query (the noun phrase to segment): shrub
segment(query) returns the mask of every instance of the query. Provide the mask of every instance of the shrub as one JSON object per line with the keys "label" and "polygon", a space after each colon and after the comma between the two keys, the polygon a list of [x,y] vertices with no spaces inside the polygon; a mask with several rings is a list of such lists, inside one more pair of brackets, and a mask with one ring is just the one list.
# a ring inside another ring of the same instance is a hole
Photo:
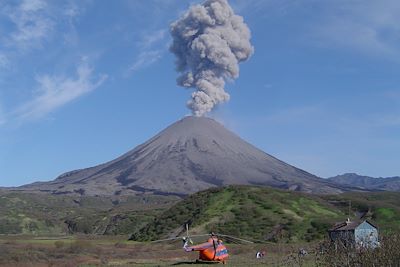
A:
{"label": "shrub", "polygon": [[317,266],[346,266],[350,267],[389,266],[399,266],[400,258],[400,234],[398,233],[393,234],[382,237],[380,247],[374,249],[370,248],[358,248],[345,246],[345,244],[338,242],[334,243],[327,241],[321,243],[317,251],[315,261]]}

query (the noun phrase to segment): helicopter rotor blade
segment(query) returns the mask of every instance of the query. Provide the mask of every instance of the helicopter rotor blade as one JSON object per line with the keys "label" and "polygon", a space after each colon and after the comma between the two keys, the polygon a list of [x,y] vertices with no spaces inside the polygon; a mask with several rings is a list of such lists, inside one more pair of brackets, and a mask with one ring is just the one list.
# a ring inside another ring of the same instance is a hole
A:
{"label": "helicopter rotor blade", "polygon": [[158,240],[154,240],[149,243],[158,243],[172,241],[179,240],[181,240],[186,237],[173,237],[175,238],[162,239]]}
{"label": "helicopter rotor blade", "polygon": [[[251,241],[236,237],[230,235],[220,234],[215,234],[216,236],[223,237],[229,240],[234,241],[234,240],[239,241],[244,243],[253,244],[256,242],[262,242],[260,241]],[[178,237],[170,238],[151,241],[151,243],[156,243],[172,241],[185,239],[188,238],[184,236],[180,236]],[[200,234],[198,235],[193,235],[189,237],[189,242],[192,243],[194,242],[190,239],[192,238],[203,237],[208,237],[211,235],[209,234]]]}
{"label": "helicopter rotor blade", "polygon": [[254,242],[252,241],[247,240],[240,238],[235,237],[233,236],[222,234],[215,234],[218,236],[224,237],[228,239],[237,240],[245,243],[254,244]]}
{"label": "helicopter rotor blade", "polygon": [[[192,238],[199,237],[209,237],[210,235],[210,234],[201,234],[189,236],[189,223],[184,224],[184,232],[186,229],[186,236],[179,236],[171,238],[157,240],[151,241],[151,243],[168,242],[168,241],[183,240],[184,244],[184,246],[186,246],[190,243],[191,244],[193,244]],[[217,234],[211,233],[212,237],[214,235],[218,237],[222,237],[226,239],[231,242],[238,243],[242,243],[253,244],[257,242],[261,242],[262,243],[266,241],[256,240],[252,241],[225,234]]]}
{"label": "helicopter rotor blade", "polygon": [[[176,237],[164,239],[155,240],[151,241],[151,243],[168,242],[168,241],[183,240],[181,239],[186,238],[186,236],[180,236]],[[208,237],[211,235],[207,234],[201,234],[197,235],[193,235],[189,237],[191,238],[204,237]],[[190,242],[193,243],[193,242],[194,241]]]}

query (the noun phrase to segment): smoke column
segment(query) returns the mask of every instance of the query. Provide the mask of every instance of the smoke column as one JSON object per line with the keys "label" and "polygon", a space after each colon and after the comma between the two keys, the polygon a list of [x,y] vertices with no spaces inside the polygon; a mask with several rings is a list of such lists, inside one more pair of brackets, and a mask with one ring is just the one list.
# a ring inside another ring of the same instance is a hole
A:
{"label": "smoke column", "polygon": [[228,101],[230,97],[224,89],[226,80],[233,80],[239,77],[239,63],[248,59],[252,54],[254,50],[250,42],[251,34],[249,29],[241,16],[236,15],[227,0],[207,0],[203,4],[193,6],[178,20],[171,24],[170,30],[173,40],[170,50],[177,58],[176,62],[177,70],[181,75],[177,78],[178,85],[188,88],[196,88],[187,104],[194,116],[202,116],[213,109],[218,104]]}

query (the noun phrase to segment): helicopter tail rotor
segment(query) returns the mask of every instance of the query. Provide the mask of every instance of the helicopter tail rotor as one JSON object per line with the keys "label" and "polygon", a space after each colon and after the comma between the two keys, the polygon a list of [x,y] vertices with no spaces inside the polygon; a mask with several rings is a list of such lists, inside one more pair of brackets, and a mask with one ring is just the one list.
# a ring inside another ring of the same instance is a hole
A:
{"label": "helicopter tail rotor", "polygon": [[186,224],[186,233],[187,235],[186,236],[189,242],[189,243],[193,244],[193,242],[191,238],[189,236],[189,224]]}
{"label": "helicopter tail rotor", "polygon": [[182,238],[183,244],[183,248],[187,248],[189,245],[189,244],[193,244],[193,242],[189,235],[189,224],[187,224],[185,225],[186,229],[186,236]]}

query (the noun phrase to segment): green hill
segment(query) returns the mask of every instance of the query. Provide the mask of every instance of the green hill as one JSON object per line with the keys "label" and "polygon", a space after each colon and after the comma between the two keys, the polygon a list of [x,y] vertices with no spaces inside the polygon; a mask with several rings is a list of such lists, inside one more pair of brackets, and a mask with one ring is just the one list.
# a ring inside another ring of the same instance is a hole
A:
{"label": "green hill", "polygon": [[348,217],[350,200],[352,209],[351,218],[363,216],[370,219],[380,227],[381,231],[400,230],[400,193],[388,192],[364,193],[347,193],[339,195],[319,196],[296,192],[279,190],[265,187],[239,186],[210,189],[194,194],[184,199],[174,196],[160,196],[154,195],[102,197],[55,195],[14,192],[0,192],[0,234],[54,235],[77,234],[75,233],[108,235],[133,234],[133,238],[140,241],[153,240],[176,235],[182,232],[184,223],[189,223],[192,233],[207,233],[211,231],[229,234],[249,239],[290,242],[309,241],[323,238],[326,234],[326,230],[336,222],[343,221]]}
{"label": "green hill", "polygon": [[351,207],[351,214],[354,215],[362,216],[376,223],[382,232],[400,231],[400,192],[372,192],[366,193],[350,192],[344,194],[328,196],[324,196],[322,198],[348,214],[349,204]]}
{"label": "green hill", "polygon": [[132,235],[132,239],[140,241],[154,240],[174,236],[180,233],[184,224],[189,222],[193,234],[211,232],[211,231],[233,235],[251,239],[267,241],[285,241],[290,242],[309,241],[323,238],[330,227],[336,222],[344,221],[348,216],[349,200],[353,201],[351,216],[353,220],[357,216],[366,216],[387,230],[391,229],[400,230],[399,220],[400,212],[400,193],[385,192],[381,193],[350,193],[332,196],[319,196],[295,192],[285,191],[262,187],[238,186],[229,186],[229,187],[213,189],[197,193],[178,203],[158,216],[150,223]]}
{"label": "green hill", "polygon": [[54,235],[73,234],[77,233],[90,234],[127,234],[132,232],[143,226],[148,222],[152,221],[154,217],[176,202],[179,198],[171,196],[157,196],[151,195],[124,197],[91,197],[87,196],[77,197],[61,195],[37,194],[32,193],[10,192],[0,192],[0,234]]}

